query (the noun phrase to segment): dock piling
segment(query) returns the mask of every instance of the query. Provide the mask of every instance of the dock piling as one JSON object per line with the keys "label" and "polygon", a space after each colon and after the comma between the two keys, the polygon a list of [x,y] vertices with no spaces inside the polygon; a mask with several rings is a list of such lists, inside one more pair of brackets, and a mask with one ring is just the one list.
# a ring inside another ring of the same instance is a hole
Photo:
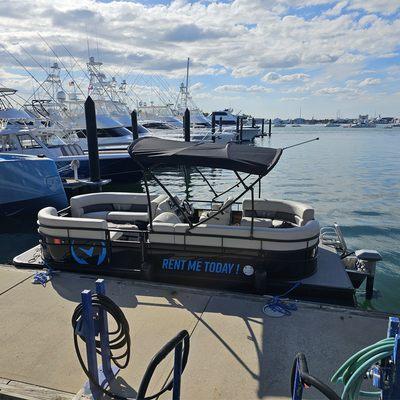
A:
{"label": "dock piling", "polygon": [[190,142],[190,112],[188,108],[186,108],[184,115],[184,138],[185,142]]}
{"label": "dock piling", "polygon": [[133,110],[131,114],[132,133],[133,140],[139,139],[137,138],[139,137],[138,130],[137,114],[136,110]]}
{"label": "dock piling", "polygon": [[271,136],[271,132],[272,134],[271,130],[272,132],[272,121],[273,120],[269,119],[269,127],[268,134],[270,138]]}
{"label": "dock piling", "polygon": [[214,136],[215,133],[215,127],[216,123],[215,118],[215,114],[213,111],[211,121],[211,131]]}
{"label": "dock piling", "polygon": [[263,117],[261,124],[261,135],[263,138],[265,131],[265,120]]}
{"label": "dock piling", "polygon": [[242,142],[243,138],[243,117],[241,117],[240,120],[240,133],[239,137],[240,139],[240,143]]}
{"label": "dock piling", "polygon": [[255,119],[253,116],[252,121],[252,128],[255,128],[256,122],[255,124]]}
{"label": "dock piling", "polygon": [[219,132],[222,132],[222,117],[220,117],[219,120]]}
{"label": "dock piling", "polygon": [[236,131],[237,135],[239,132],[239,128],[240,122],[239,123],[240,118],[238,115],[236,118]]}
{"label": "dock piling", "polygon": [[89,95],[85,102],[85,108],[86,130],[88,147],[89,161],[90,177],[90,181],[97,183],[101,181],[100,174],[99,154],[98,147],[97,129],[96,118],[95,103]]}

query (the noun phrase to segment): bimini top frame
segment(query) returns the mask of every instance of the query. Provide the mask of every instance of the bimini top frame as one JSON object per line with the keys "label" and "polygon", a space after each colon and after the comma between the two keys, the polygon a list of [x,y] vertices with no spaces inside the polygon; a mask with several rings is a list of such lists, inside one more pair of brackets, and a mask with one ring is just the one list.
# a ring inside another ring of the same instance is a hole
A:
{"label": "bimini top frame", "polygon": [[[158,183],[181,212],[191,229],[206,222],[221,213],[240,198],[247,192],[251,192],[252,204],[254,199],[254,186],[261,181],[262,177],[268,174],[278,162],[283,150],[271,148],[258,148],[250,146],[245,146],[234,143],[221,144],[209,143],[188,143],[149,137],[143,137],[133,141],[128,150],[130,155],[141,167],[144,171],[144,178],[147,196],[150,205],[150,197],[146,175],[146,171]],[[243,192],[233,200],[223,205],[216,213],[194,225],[185,211],[168,190],[152,172],[151,169],[160,166],[178,166],[178,165],[195,167],[212,191],[214,195],[213,200],[242,184],[244,188]],[[218,194],[202,173],[198,170],[197,166],[204,166],[214,168],[220,168],[234,171],[239,182],[222,193]],[[259,176],[256,180],[247,185],[244,181],[251,175]],[[239,172],[244,172],[248,174],[244,179],[240,177]],[[151,229],[152,227],[152,215],[149,216]],[[250,230],[253,231],[253,217]]]}

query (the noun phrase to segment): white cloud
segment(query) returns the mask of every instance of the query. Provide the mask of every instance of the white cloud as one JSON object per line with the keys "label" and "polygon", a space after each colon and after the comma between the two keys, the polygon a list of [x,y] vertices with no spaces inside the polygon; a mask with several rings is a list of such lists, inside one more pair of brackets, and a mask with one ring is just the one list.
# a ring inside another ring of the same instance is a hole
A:
{"label": "white cloud", "polygon": [[298,73],[285,75],[281,75],[275,72],[270,72],[263,76],[262,79],[263,81],[271,83],[280,83],[296,81],[306,81],[310,79],[310,76],[306,74],[302,73]]}
{"label": "white cloud", "polygon": [[217,92],[239,92],[258,93],[271,93],[272,89],[263,86],[257,85],[248,86],[242,85],[223,85],[216,87],[214,90]]}
{"label": "white cloud", "polygon": [[352,9],[360,9],[372,13],[377,12],[386,15],[392,14],[396,12],[396,11],[400,9],[400,3],[396,0],[352,0],[347,8]]}
{"label": "white cloud", "polygon": [[348,5],[348,1],[346,0],[344,1],[339,1],[339,2],[335,4],[335,6],[325,12],[325,15],[330,16],[336,16],[340,15],[343,9]]}
{"label": "white cloud", "polygon": [[377,85],[377,84],[381,83],[381,79],[377,78],[367,78],[365,79],[359,83],[359,86],[362,87],[373,85]]}

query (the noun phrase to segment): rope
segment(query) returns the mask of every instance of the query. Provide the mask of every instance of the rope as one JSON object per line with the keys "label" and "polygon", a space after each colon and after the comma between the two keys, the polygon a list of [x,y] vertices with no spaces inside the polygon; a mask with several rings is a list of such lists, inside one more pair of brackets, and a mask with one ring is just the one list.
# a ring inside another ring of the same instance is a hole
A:
{"label": "rope", "polygon": [[274,296],[268,303],[264,305],[263,310],[264,314],[268,315],[268,309],[275,313],[280,313],[283,315],[290,316],[293,311],[297,311],[297,305],[294,303],[287,303],[282,301],[281,298],[287,296],[291,292],[301,285],[301,282],[297,282],[294,286],[284,293],[280,295]]}
{"label": "rope", "polygon": [[33,278],[32,283],[35,284],[40,284],[44,287],[46,287],[47,282],[49,282],[52,278],[54,274],[54,271],[50,268],[46,268],[44,271],[36,272]]}

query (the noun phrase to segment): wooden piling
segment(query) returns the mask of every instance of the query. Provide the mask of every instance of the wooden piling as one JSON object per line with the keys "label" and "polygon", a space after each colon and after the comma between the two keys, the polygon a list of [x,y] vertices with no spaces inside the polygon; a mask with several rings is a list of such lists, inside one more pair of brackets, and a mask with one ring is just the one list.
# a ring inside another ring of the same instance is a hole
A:
{"label": "wooden piling", "polygon": [[131,118],[132,132],[133,140],[139,139],[137,138],[139,137],[138,130],[137,114],[136,110],[133,110],[131,114]]}
{"label": "wooden piling", "polygon": [[188,108],[186,108],[184,115],[184,138],[185,142],[190,142],[190,112]]}
{"label": "wooden piling", "polygon": [[95,103],[89,95],[85,102],[84,108],[85,108],[86,131],[88,148],[89,163],[90,175],[90,182],[100,182],[100,172],[99,157],[98,146],[97,129],[96,118]]}

